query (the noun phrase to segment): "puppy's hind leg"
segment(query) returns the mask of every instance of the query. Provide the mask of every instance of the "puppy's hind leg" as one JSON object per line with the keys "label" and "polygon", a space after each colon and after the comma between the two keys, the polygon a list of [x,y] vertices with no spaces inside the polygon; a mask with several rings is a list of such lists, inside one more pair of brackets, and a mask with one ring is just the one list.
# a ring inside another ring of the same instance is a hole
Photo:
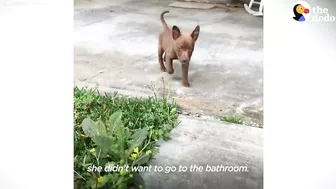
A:
{"label": "puppy's hind leg", "polygon": [[161,71],[166,72],[166,69],[163,62],[163,56],[162,58],[164,51],[162,48],[162,47],[159,46],[158,51],[158,59],[160,66]]}

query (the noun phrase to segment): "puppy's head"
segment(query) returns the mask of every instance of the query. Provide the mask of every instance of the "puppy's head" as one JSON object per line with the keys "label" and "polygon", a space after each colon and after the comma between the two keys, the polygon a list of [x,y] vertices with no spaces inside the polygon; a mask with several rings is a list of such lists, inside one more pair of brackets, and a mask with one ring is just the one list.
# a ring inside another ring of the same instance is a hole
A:
{"label": "puppy's head", "polygon": [[173,47],[176,53],[179,60],[182,64],[187,64],[189,63],[194,49],[195,43],[197,40],[199,35],[200,29],[199,25],[196,26],[194,30],[191,34],[181,34],[181,33],[178,27],[174,25],[172,28],[172,35],[174,43],[174,47]]}

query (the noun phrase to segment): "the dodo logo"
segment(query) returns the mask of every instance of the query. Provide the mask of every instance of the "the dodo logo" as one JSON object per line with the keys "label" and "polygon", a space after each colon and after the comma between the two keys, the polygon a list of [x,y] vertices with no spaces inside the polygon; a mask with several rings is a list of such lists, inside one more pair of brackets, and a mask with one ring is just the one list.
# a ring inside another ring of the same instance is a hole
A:
{"label": "the dodo logo", "polygon": [[294,15],[293,19],[299,22],[303,22],[307,20],[308,19],[310,15],[311,9],[308,3],[307,3],[303,1],[300,1],[296,2],[293,8]]}
{"label": "the dodo logo", "polygon": [[[316,22],[334,22],[336,19],[336,17],[330,14],[328,8],[318,6],[314,6],[310,7],[310,6],[307,2],[301,1],[297,1],[293,6],[293,11],[294,15],[293,19],[299,22],[302,22],[310,20],[311,21]],[[309,18],[309,17],[313,17],[310,19]]]}

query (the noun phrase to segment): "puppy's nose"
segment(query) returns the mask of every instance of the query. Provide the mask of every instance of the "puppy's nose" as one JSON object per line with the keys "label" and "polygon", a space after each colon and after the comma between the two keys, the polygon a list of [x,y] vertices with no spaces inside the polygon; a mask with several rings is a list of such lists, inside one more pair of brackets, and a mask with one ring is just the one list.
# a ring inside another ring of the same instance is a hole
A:
{"label": "puppy's nose", "polygon": [[188,63],[188,61],[189,60],[186,59],[182,60],[182,63]]}

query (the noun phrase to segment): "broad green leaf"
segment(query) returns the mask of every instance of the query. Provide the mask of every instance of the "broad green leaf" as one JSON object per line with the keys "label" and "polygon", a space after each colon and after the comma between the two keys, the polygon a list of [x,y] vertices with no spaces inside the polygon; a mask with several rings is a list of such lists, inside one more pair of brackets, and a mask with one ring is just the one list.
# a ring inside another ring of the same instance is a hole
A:
{"label": "broad green leaf", "polygon": [[93,137],[97,135],[98,125],[92,120],[88,118],[85,118],[82,123],[81,126],[83,130],[84,134],[92,138]]}
{"label": "broad green leaf", "polygon": [[136,158],[136,163],[134,164],[138,165],[142,165],[148,162],[148,161],[150,157],[150,156],[145,153],[141,153],[141,154],[138,158],[137,160]]}
{"label": "broad green leaf", "polygon": [[148,132],[146,128],[141,128],[143,129],[138,130],[133,134],[133,138],[131,143],[133,148],[138,147],[142,144],[147,137],[148,136]]}
{"label": "broad green leaf", "polygon": [[98,125],[97,132],[98,135],[106,136],[106,134],[107,134],[105,125],[100,119],[97,124]]}
{"label": "broad green leaf", "polygon": [[93,139],[96,145],[103,149],[109,149],[114,143],[114,141],[112,140],[113,139],[105,136],[100,136],[98,135],[93,138],[95,139]]}
{"label": "broad green leaf", "polygon": [[126,139],[125,133],[125,129],[122,122],[121,117],[122,119],[122,112],[120,111],[118,111],[114,113],[110,116],[110,125],[109,130],[113,132],[114,131],[116,135],[117,139],[117,142],[119,146],[119,150],[121,154],[122,152],[121,156],[123,156],[125,149],[125,137]]}
{"label": "broad green leaf", "polygon": [[101,166],[103,167],[102,172],[105,172],[105,169],[104,171],[105,167],[104,168],[105,164],[109,161],[107,158],[101,158],[100,156],[99,160],[99,164],[96,163],[96,165]]}
{"label": "broad green leaf", "polygon": [[[132,138],[131,139],[132,136],[130,131],[128,127],[124,127],[124,137],[126,142],[126,146],[130,146],[132,144],[130,142]],[[127,150],[126,148],[125,150]]]}
{"label": "broad green leaf", "polygon": [[100,151],[100,156],[98,157],[103,158],[107,158],[108,156],[108,148],[103,148],[99,146],[97,146],[96,149],[96,153],[97,157]]}
{"label": "broad green leaf", "polygon": [[[133,181],[134,183],[137,187],[138,188],[143,188],[144,189],[145,187],[145,183],[142,177],[139,173],[135,173]],[[143,187],[140,187],[141,186]]]}
{"label": "broad green leaf", "polygon": [[110,116],[109,121],[109,128],[110,132],[113,132],[115,128],[115,123],[117,120],[121,120],[122,116],[122,112],[120,111],[118,111],[114,113]]}
{"label": "broad green leaf", "polygon": [[118,143],[119,147],[121,153],[124,153],[125,149],[125,143],[126,145],[125,138],[125,129],[121,121],[121,118],[117,118],[119,119],[115,120],[114,125],[115,123],[115,130]]}
{"label": "broad green leaf", "polygon": [[122,153],[121,155],[120,150],[118,144],[113,144],[109,149],[109,153],[114,157],[122,157]]}

